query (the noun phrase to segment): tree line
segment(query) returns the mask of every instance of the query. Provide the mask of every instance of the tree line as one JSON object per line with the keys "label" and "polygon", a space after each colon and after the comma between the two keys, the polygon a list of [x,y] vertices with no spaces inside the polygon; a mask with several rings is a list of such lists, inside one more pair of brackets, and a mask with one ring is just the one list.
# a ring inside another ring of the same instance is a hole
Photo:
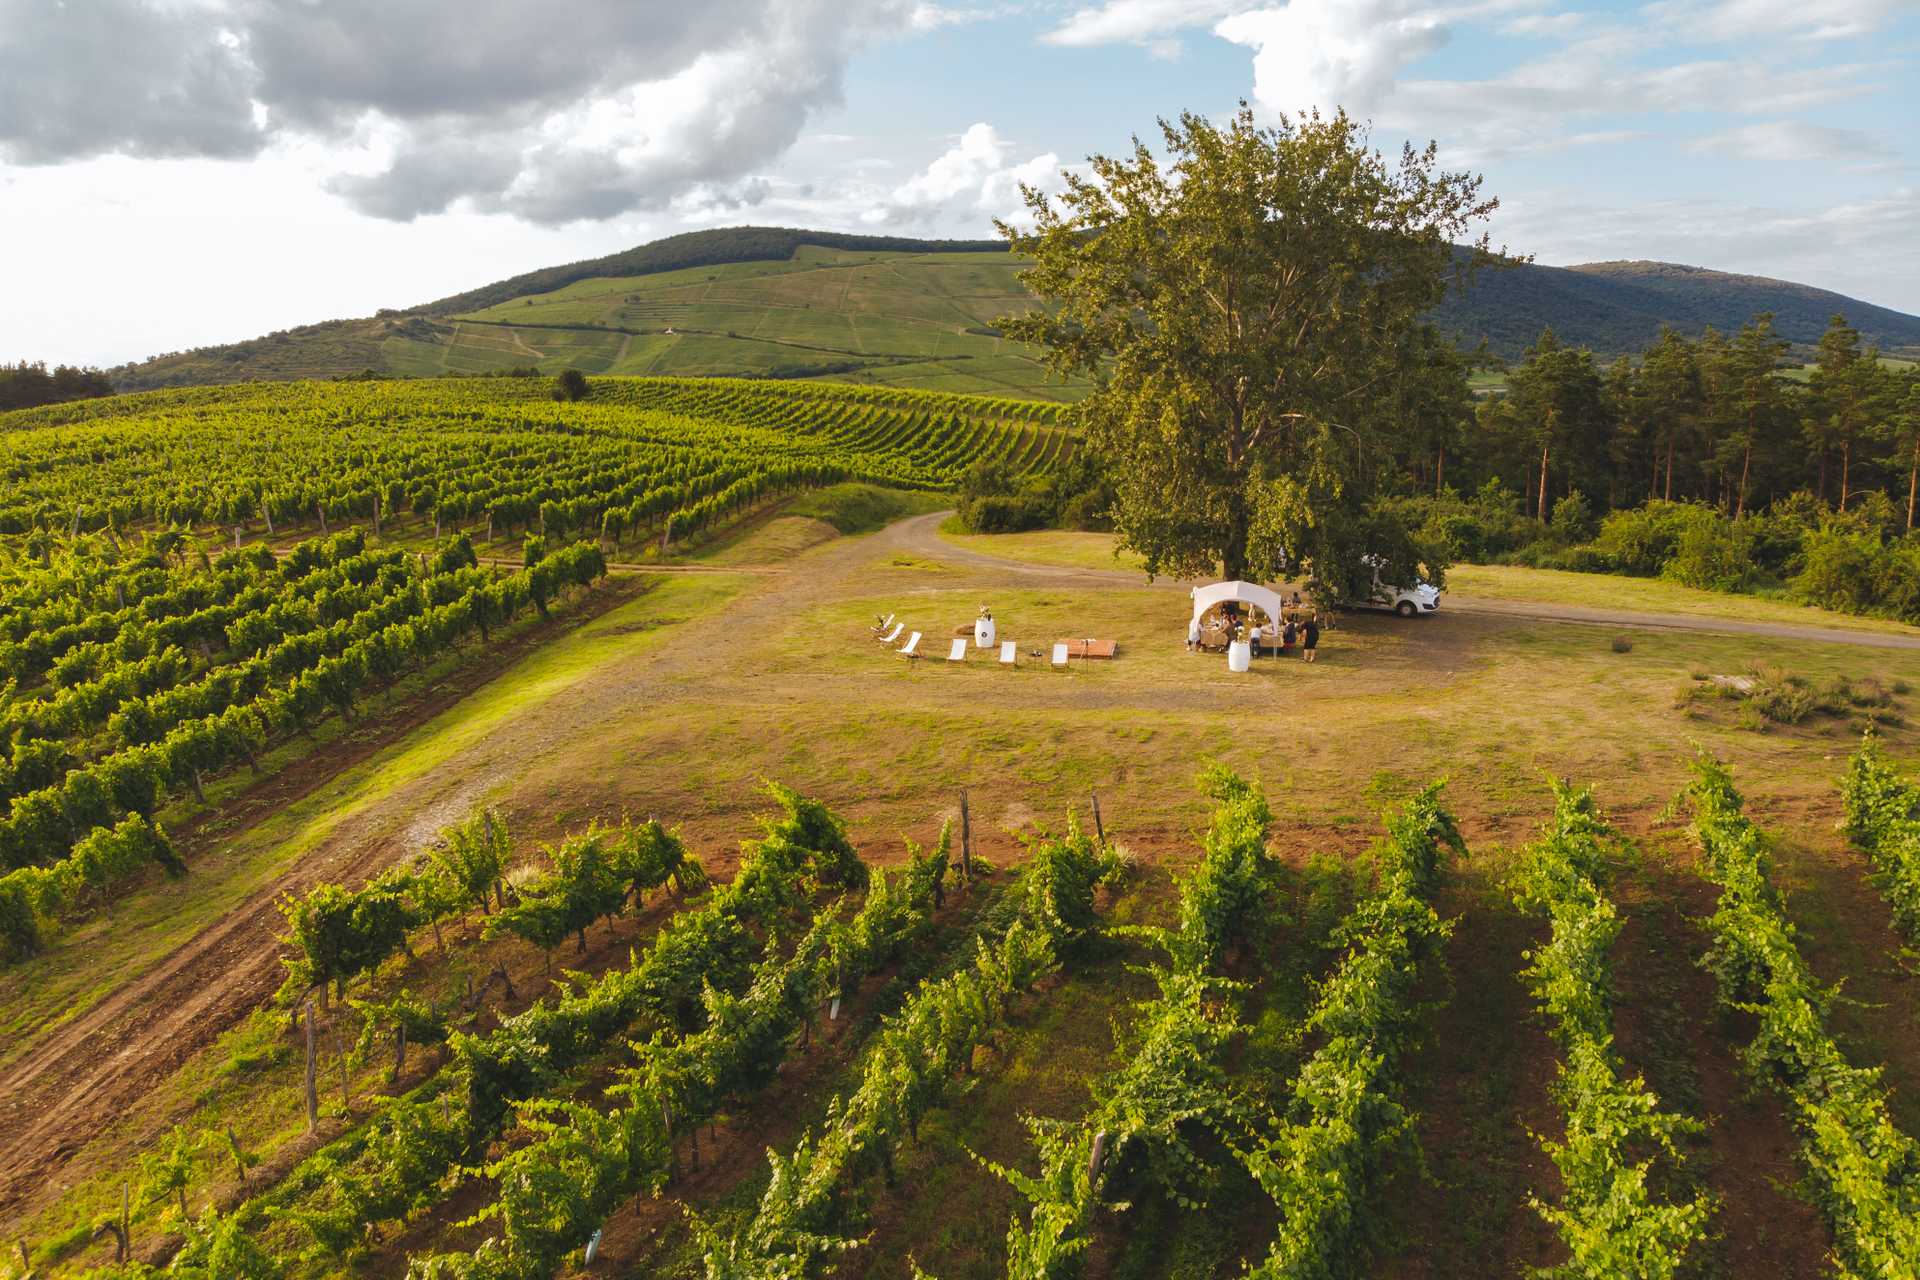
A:
{"label": "tree line", "polygon": [[62,365],[49,370],[43,362],[22,361],[11,365],[0,365],[0,411],[28,408],[114,394],[114,387],[107,374],[99,369]]}
{"label": "tree line", "polygon": [[1669,329],[1637,356],[1622,356],[1603,368],[1590,351],[1566,346],[1549,328],[1509,372],[1505,392],[1462,403],[1463,360],[1436,351],[1436,380],[1452,374],[1453,390],[1409,406],[1401,461],[1416,490],[1472,492],[1494,478],[1523,495],[1525,509],[1546,522],[1557,501],[1576,491],[1599,510],[1620,509],[1653,500],[1704,502],[1733,520],[1802,491],[1836,512],[1847,512],[1872,492],[1886,493],[1904,512],[1904,526],[1912,530],[1920,493],[1920,368],[1885,365],[1844,316],[1834,315],[1803,381],[1788,358],[1789,344],[1775,333],[1772,315],[1763,312],[1730,337],[1710,328],[1694,339]]}

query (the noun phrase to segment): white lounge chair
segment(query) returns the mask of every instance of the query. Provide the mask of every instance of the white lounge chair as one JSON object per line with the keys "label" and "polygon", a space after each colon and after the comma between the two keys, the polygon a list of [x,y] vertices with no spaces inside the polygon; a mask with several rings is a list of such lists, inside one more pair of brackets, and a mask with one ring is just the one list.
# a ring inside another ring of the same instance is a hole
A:
{"label": "white lounge chair", "polygon": [[1017,665],[1017,645],[1015,641],[1005,640],[999,645],[999,664],[1011,668]]}
{"label": "white lounge chair", "polygon": [[897,651],[900,655],[911,660],[916,660],[922,656],[918,651],[918,647],[921,637],[921,633],[917,631],[910,634],[907,643]]}
{"label": "white lounge chair", "polygon": [[969,639],[962,637],[952,639],[948,660],[950,662],[962,662],[966,661],[969,645]]}
{"label": "white lounge chair", "polygon": [[1053,644],[1051,658],[1051,664],[1054,668],[1063,669],[1068,665],[1068,644],[1064,642]]}
{"label": "white lounge chair", "polygon": [[895,623],[891,631],[878,637],[881,644],[891,646],[897,639],[904,629],[904,623]]}

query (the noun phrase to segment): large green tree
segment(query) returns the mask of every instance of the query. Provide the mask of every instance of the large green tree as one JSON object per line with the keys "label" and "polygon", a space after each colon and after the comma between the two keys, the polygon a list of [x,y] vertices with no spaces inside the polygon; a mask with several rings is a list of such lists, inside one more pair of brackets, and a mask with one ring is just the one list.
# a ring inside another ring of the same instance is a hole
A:
{"label": "large green tree", "polygon": [[[1142,555],[1150,572],[1260,577],[1300,564],[1337,592],[1357,590],[1375,556],[1385,576],[1410,577],[1420,556],[1406,532],[1381,517],[1371,500],[1393,472],[1393,453],[1422,344],[1411,337],[1461,264],[1455,248],[1496,207],[1474,175],[1441,171],[1433,150],[1404,149],[1395,162],[1371,148],[1365,128],[1345,115],[1308,114],[1264,128],[1244,104],[1224,126],[1190,113],[1162,125],[1165,160],[1137,139],[1131,155],[1092,157],[1090,173],[1066,172],[1061,193],[1023,192],[1033,229],[999,228],[1034,264],[1023,276],[1047,306],[997,323],[1011,336],[1041,344],[1054,371],[1093,374],[1097,388],[1081,407],[1088,436],[1114,476],[1113,520],[1124,545]],[[1467,263],[1486,254],[1482,234]]]}
{"label": "large green tree", "polygon": [[1844,512],[1855,493],[1851,486],[1855,448],[1870,427],[1870,410],[1876,393],[1879,368],[1877,350],[1861,351],[1861,333],[1836,313],[1819,342],[1810,380],[1814,413],[1805,426],[1809,441],[1820,453],[1820,496],[1824,500],[1827,494],[1827,460],[1837,449],[1841,465],[1837,507]]}
{"label": "large green tree", "polygon": [[1681,441],[1693,435],[1704,404],[1695,345],[1680,334],[1663,326],[1657,342],[1646,351],[1637,380],[1638,400],[1635,412],[1653,426],[1654,486],[1649,495],[1674,499],[1675,455]]}
{"label": "large green tree", "polygon": [[1732,426],[1723,439],[1728,463],[1737,454],[1739,474],[1734,490],[1733,517],[1739,520],[1746,512],[1755,453],[1778,437],[1788,401],[1787,393],[1777,371],[1790,345],[1774,333],[1772,313],[1762,313],[1744,327],[1728,349],[1724,362]]}
{"label": "large green tree", "polygon": [[1568,488],[1577,488],[1582,475],[1604,470],[1590,461],[1593,455],[1604,457],[1607,422],[1602,380],[1589,350],[1565,347],[1548,328],[1510,376],[1508,395],[1498,406],[1514,437],[1525,440],[1538,465],[1537,481],[1531,490],[1539,521],[1546,522],[1551,506],[1554,466],[1570,478]]}
{"label": "large green tree", "polygon": [[1920,370],[1913,370],[1890,382],[1891,391],[1887,397],[1886,429],[1897,455],[1907,463],[1906,527],[1910,532],[1915,526],[1916,506],[1920,504]]}

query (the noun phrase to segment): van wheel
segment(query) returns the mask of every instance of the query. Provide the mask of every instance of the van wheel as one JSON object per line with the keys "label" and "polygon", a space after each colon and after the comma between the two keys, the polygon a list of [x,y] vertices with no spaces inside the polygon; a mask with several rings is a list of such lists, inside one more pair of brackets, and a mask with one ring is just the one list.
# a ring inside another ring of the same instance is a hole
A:
{"label": "van wheel", "polygon": [[1412,618],[1417,614],[1417,608],[1413,602],[1403,600],[1396,605],[1395,611],[1401,618]]}

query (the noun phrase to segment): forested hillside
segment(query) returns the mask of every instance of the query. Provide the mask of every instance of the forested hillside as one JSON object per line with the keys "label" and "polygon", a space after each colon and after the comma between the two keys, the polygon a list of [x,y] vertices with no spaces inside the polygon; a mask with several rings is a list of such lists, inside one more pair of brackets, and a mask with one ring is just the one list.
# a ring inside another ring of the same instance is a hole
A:
{"label": "forested hillside", "polygon": [[1775,332],[1803,353],[1817,343],[1830,318],[1839,312],[1884,352],[1920,354],[1920,318],[1820,289],[1784,281],[1661,262],[1619,260],[1561,268],[1532,265],[1480,272],[1470,288],[1452,293],[1435,317],[1441,328],[1469,348],[1484,339],[1495,354],[1510,360],[1518,357],[1549,327],[1566,343],[1607,357],[1640,350],[1657,339],[1663,325],[1695,338],[1710,327],[1728,334],[1764,311],[1773,314]]}

